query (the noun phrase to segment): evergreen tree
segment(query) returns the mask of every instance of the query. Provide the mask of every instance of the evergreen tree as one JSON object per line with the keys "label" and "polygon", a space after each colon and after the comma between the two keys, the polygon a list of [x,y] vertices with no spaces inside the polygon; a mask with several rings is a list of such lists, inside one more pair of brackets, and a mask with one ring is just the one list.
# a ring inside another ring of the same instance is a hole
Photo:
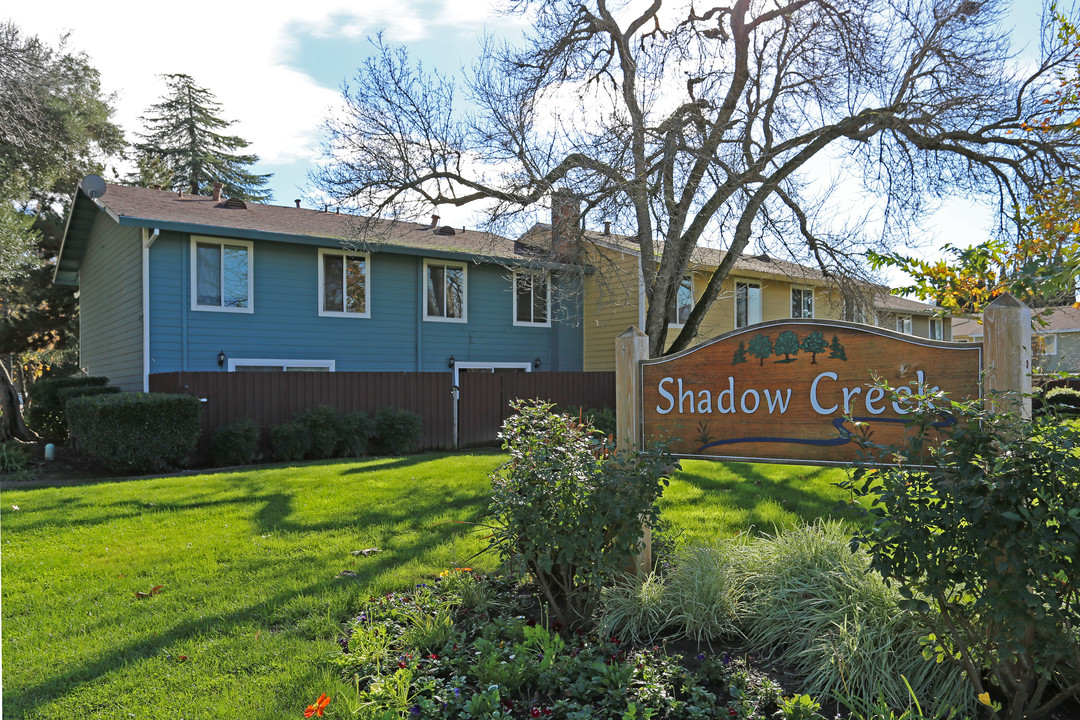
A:
{"label": "evergreen tree", "polygon": [[31,440],[32,436],[22,424],[12,375],[25,381],[75,355],[77,321],[74,288],[52,285],[53,266],[63,230],[63,219],[79,180],[86,174],[103,172],[102,159],[119,153],[123,146],[122,131],[112,122],[112,98],[102,93],[98,73],[84,54],[69,52],[64,37],[55,48],[24,34],[11,21],[0,23],[0,354],[10,365],[0,362],[0,441],[12,437]]}
{"label": "evergreen tree", "polygon": [[146,123],[147,131],[139,136],[143,141],[135,146],[140,156],[140,177],[135,184],[151,184],[148,178],[142,177],[145,168],[164,165],[172,175],[168,177],[168,188],[200,195],[211,195],[214,182],[222,182],[225,196],[259,202],[271,199],[271,193],[265,186],[271,175],[250,173],[248,167],[258,162],[258,155],[240,153],[251,144],[239,136],[223,134],[234,123],[220,118],[220,105],[210,91],[195,84],[193,78],[185,74],[171,74],[163,76],[168,92],[159,103],[152,105],[141,119]]}
{"label": "evergreen tree", "polygon": [[830,353],[828,357],[846,361],[847,359],[844,347],[840,342],[838,336],[834,335],[830,344],[829,345]]}
{"label": "evergreen tree", "polygon": [[747,362],[747,356],[746,349],[742,340],[741,342],[740,340],[739,345],[734,354],[732,364],[736,364],[740,363]]}

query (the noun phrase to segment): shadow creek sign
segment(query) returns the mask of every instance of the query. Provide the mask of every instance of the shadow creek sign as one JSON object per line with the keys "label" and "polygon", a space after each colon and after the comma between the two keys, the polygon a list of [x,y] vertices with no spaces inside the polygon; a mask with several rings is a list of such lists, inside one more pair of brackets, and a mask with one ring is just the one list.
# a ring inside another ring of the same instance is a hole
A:
{"label": "shadow creek sign", "polygon": [[[763,323],[728,333],[681,353],[641,362],[643,441],[667,440],[673,453],[682,457],[818,464],[846,464],[857,458],[852,420],[866,423],[876,444],[901,443],[914,402],[903,397],[941,390],[953,401],[979,397],[982,344],[933,341],[856,323],[786,320]],[[876,382],[881,381],[896,389],[899,397],[891,398]],[[950,416],[942,415],[941,424],[956,422]]]}

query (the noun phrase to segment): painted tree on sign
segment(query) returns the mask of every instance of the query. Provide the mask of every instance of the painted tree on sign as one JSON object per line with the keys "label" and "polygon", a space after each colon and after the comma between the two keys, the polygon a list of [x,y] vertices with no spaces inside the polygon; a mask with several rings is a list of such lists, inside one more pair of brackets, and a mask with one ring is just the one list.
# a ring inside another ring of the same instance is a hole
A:
{"label": "painted tree on sign", "polygon": [[734,354],[732,364],[737,364],[747,362],[747,355],[745,346],[742,340],[739,345]]}
{"label": "painted tree on sign", "polygon": [[794,359],[790,356],[798,353],[800,344],[797,334],[789,330],[781,333],[776,342],[774,352],[776,356],[783,355],[785,356],[784,360],[776,361],[783,363],[792,362]]}
{"label": "painted tree on sign", "polygon": [[803,340],[800,346],[803,351],[811,353],[812,357],[811,364],[816,364],[816,354],[822,352],[827,349],[828,345],[823,335],[820,331],[814,331]]}
{"label": "painted tree on sign", "polygon": [[758,334],[749,341],[748,352],[759,359],[759,366],[763,366],[763,361],[773,353],[773,346],[772,342],[768,336],[763,334]]}
{"label": "painted tree on sign", "polygon": [[829,358],[838,359],[846,361],[847,360],[846,353],[843,346],[840,342],[838,336],[834,335],[829,346],[830,351]]}

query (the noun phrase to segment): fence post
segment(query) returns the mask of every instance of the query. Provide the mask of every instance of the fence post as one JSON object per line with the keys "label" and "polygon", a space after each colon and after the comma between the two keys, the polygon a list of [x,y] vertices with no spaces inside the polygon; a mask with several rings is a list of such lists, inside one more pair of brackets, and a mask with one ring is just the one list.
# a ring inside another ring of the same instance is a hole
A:
{"label": "fence post", "polygon": [[985,374],[984,397],[988,397],[991,391],[1015,394],[994,404],[997,412],[1012,412],[1019,408],[1021,419],[1028,420],[1031,416],[1031,369],[1032,351],[1031,312],[1030,308],[1007,292],[996,299],[985,308],[983,317],[984,331],[984,364]]}
{"label": "fence post", "polygon": [[[633,325],[616,337],[615,385],[616,397],[616,443],[618,452],[636,452],[641,450],[642,427],[641,422],[641,385],[639,375],[639,362],[648,358],[648,337]],[[634,559],[638,575],[648,574],[652,567],[651,540],[651,528],[643,524],[640,554]]]}

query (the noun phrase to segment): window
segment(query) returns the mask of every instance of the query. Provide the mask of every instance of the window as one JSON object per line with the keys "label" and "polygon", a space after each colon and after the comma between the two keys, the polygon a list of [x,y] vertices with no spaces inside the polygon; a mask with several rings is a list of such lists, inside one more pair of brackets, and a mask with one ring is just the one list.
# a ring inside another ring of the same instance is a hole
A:
{"label": "window", "polygon": [[740,328],[762,322],[761,288],[760,284],[748,282],[736,282],[735,303],[735,327]]}
{"label": "window", "polygon": [[514,271],[514,295],[513,308],[514,325],[535,325],[550,326],[550,275],[545,272],[524,272]]}
{"label": "window", "polygon": [[692,276],[685,276],[680,284],[677,295],[675,307],[669,312],[668,319],[669,325],[676,326],[681,326],[685,324],[694,305],[694,292]]}
{"label": "window", "polygon": [[191,236],[192,291],[192,309],[218,311],[252,313],[252,245],[249,241],[215,239],[206,237]]}
{"label": "window", "polygon": [[319,316],[325,316],[370,318],[368,298],[369,290],[369,255],[350,253],[319,249]]}
{"label": "window", "polygon": [[1056,335],[1050,334],[1044,335],[1035,335],[1033,345],[1037,355],[1057,355],[1056,340]]}
{"label": "window", "polygon": [[896,331],[905,334],[912,334],[912,317],[909,315],[896,315]]}
{"label": "window", "polygon": [[228,360],[227,371],[233,372],[335,372],[335,360],[318,360],[254,359],[231,358]]}
{"label": "window", "polygon": [[462,263],[432,261],[424,260],[425,303],[424,320],[466,322],[466,266]]}
{"label": "window", "polygon": [[806,288],[793,288],[791,291],[791,318],[814,318],[814,309],[813,290]]}
{"label": "window", "polygon": [[929,319],[929,338],[935,340],[944,340],[943,327],[943,319],[933,317]]}

